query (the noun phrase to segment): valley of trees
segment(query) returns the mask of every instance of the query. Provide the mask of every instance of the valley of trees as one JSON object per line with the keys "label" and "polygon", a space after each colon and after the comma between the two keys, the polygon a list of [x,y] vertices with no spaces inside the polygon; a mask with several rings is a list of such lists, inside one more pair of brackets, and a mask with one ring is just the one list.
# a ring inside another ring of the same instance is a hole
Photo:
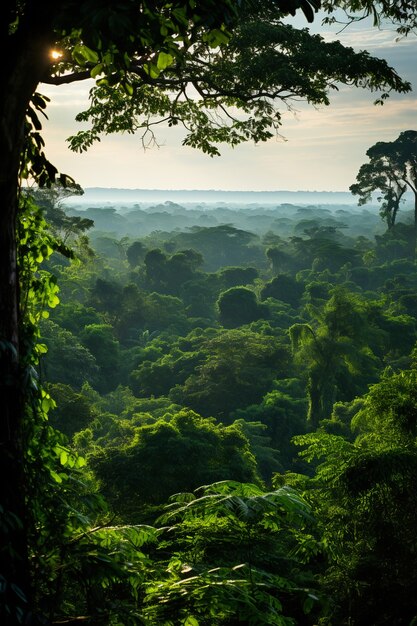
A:
{"label": "valley of trees", "polygon": [[[74,260],[55,252],[41,266],[58,280],[60,303],[40,320],[40,377],[50,406],[49,423],[58,430],[61,468],[55,470],[68,496],[81,498],[69,517],[79,516],[79,539],[74,551],[62,536],[57,541],[54,567],[66,574],[54,576],[53,611],[85,614],[95,623],[206,624],[411,624],[416,615],[414,566],[416,493],[415,488],[417,409],[417,289],[413,203],[405,203],[394,226],[376,206],[183,206],[169,202],[162,205],[76,209],[63,200],[68,191],[58,189],[33,191],[34,200],[49,220],[49,230],[72,245]],[[82,484],[72,485],[74,468],[81,458],[85,466],[75,472]]]}
{"label": "valley of trees", "polygon": [[153,126],[163,120],[188,130],[184,143],[215,157],[221,144],[273,138],[282,122],[278,107],[301,97],[313,105],[327,104],[335,83],[377,91],[379,100],[412,89],[386,62],[289,25],[284,18],[301,12],[310,23],[321,6],[331,19],[338,8],[392,21],[403,37],[416,28],[415,0],[282,0],[155,2],[133,0],[41,3],[25,0],[1,3],[0,16],[8,53],[2,65],[3,96],[0,102],[0,386],[2,413],[0,420],[0,621],[1,625],[206,626],[258,625],[301,626],[411,626],[417,622],[416,580],[417,348],[416,208],[405,193],[416,195],[416,130],[404,131],[396,141],[372,145],[351,189],[363,206],[379,191],[379,208],[306,206],[184,207],[170,203],[118,211],[116,207],[67,208],[66,198],[82,194],[82,189],[47,160],[41,126],[49,101],[37,91],[42,82],[56,85],[95,78],[88,109],[77,118],[91,126],[69,138],[72,150],[82,152],[108,132],[142,132],[143,142],[154,142]]}

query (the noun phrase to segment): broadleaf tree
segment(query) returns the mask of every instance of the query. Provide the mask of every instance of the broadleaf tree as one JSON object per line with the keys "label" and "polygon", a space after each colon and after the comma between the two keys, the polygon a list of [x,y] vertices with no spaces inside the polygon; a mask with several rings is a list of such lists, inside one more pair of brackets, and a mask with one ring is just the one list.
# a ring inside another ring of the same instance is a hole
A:
{"label": "broadleaf tree", "polygon": [[363,204],[371,200],[373,192],[380,191],[382,195],[381,215],[387,222],[389,228],[394,226],[397,213],[402,199],[406,191],[410,191],[414,198],[414,230],[417,238],[417,130],[408,130],[400,133],[398,138],[390,142],[378,142],[369,148],[366,153],[369,158],[369,162],[362,165],[357,176],[357,183],[351,185],[350,190],[359,197],[359,204]]}
{"label": "broadleaf tree", "polygon": [[381,218],[385,221],[389,230],[395,226],[397,215],[400,208],[403,197],[407,189],[407,185],[402,179],[398,177],[398,173],[390,168],[388,164],[381,158],[373,158],[369,162],[362,165],[357,175],[357,182],[350,186],[350,191],[355,195],[359,196],[358,204],[362,205],[372,201],[373,193],[378,193],[378,201],[381,202],[380,209]]}
{"label": "broadleaf tree", "polygon": [[[144,69],[129,68],[127,74],[128,85],[116,90],[108,79],[98,79],[90,93],[90,108],[76,116],[79,122],[90,122],[90,129],[80,131],[68,139],[73,150],[81,152],[87,149],[104,134],[118,132],[141,132],[144,146],[158,142],[153,128],[162,121],[171,126],[182,125],[186,131],[183,144],[200,149],[211,156],[220,155],[219,144],[224,143],[235,146],[244,141],[265,141],[279,134],[282,113],[277,103],[285,110],[290,109],[293,102],[302,99],[313,105],[329,105],[329,93],[343,83],[374,90],[383,89],[381,97],[385,98],[392,89],[401,91],[409,89],[382,60],[371,57],[367,51],[357,52],[337,41],[327,42],[319,35],[313,35],[306,29],[298,29],[282,21],[283,15],[272,2],[267,8],[264,2],[253,2],[237,26],[227,46],[227,53],[222,53],[205,39],[184,54],[180,64],[174,60],[162,71],[156,65],[151,78]],[[53,82],[61,81],[58,75]]]}

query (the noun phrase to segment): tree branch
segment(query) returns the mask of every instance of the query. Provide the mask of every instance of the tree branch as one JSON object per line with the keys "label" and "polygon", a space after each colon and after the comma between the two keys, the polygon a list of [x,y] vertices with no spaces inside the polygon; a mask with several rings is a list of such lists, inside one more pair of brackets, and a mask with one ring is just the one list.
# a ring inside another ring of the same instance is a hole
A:
{"label": "tree branch", "polygon": [[85,71],[57,76],[47,76],[42,79],[42,83],[52,85],[58,86],[64,84],[68,84],[85,80],[91,78],[90,70],[85,70]]}

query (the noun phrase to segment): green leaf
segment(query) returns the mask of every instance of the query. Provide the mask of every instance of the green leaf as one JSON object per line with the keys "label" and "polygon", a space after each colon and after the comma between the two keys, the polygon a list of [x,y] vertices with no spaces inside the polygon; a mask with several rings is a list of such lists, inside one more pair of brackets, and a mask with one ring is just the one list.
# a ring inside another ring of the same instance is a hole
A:
{"label": "green leaf", "polygon": [[160,71],[157,66],[153,63],[145,63],[143,67],[145,71],[150,77],[151,78],[156,78],[160,75]]}
{"label": "green leaf", "polygon": [[48,300],[48,304],[51,308],[55,308],[59,303],[60,302],[59,298],[55,295],[51,295],[49,299]]}
{"label": "green leaf", "polygon": [[67,451],[63,450],[62,449],[60,456],[60,461],[61,465],[66,465],[68,460],[68,455]]}
{"label": "green leaf", "polygon": [[42,412],[43,410],[46,414],[51,408],[54,408],[55,404],[55,403],[50,397],[46,396],[47,397],[43,397],[41,404]]}
{"label": "green leaf", "polygon": [[222,30],[218,29],[214,29],[211,31],[206,36],[202,37],[209,43],[210,47],[215,48],[228,43],[230,39],[230,35],[226,32]]}
{"label": "green leaf", "polygon": [[169,54],[164,52],[160,52],[158,56],[157,63],[157,68],[161,71],[165,69],[172,64],[174,60],[173,56]]}
{"label": "green leaf", "polygon": [[92,78],[96,78],[98,76],[103,72],[104,65],[103,63],[99,63],[91,70],[90,74]]}
{"label": "green leaf", "polygon": [[133,96],[134,92],[134,88],[133,87],[129,82],[125,81],[122,85],[123,88],[127,94],[127,95],[132,96]]}
{"label": "green leaf", "polygon": [[97,64],[99,59],[98,54],[94,51],[84,45],[76,45],[72,51],[72,55],[75,61],[81,65],[85,65],[87,63],[92,63]]}
{"label": "green leaf", "polygon": [[80,456],[77,456],[75,462],[75,466],[76,468],[80,468],[85,466],[87,462],[85,458]]}
{"label": "green leaf", "polygon": [[51,476],[55,481],[56,482],[60,484],[61,482],[62,484],[62,478],[58,473],[51,469],[50,472]]}

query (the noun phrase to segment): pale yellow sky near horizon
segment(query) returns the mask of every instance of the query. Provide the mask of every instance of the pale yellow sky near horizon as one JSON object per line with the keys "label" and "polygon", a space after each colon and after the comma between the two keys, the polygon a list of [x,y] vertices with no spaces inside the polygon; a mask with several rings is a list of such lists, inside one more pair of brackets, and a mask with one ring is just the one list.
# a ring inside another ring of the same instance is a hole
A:
{"label": "pale yellow sky near horizon", "polygon": [[[296,104],[297,112],[284,112],[281,133],[285,139],[273,139],[256,146],[250,143],[241,145],[236,148],[221,147],[221,157],[211,158],[193,149],[181,145],[182,135],[178,128],[158,127],[157,136],[160,147],[144,151],[139,136],[115,135],[105,137],[85,154],[73,154],[68,148],[66,138],[82,127],[74,119],[77,112],[87,107],[89,86],[85,83],[55,87],[40,85],[40,92],[52,98],[47,113],[50,121],[44,123],[47,156],[60,170],[72,176],[83,187],[107,187],[153,189],[214,189],[251,191],[274,190],[346,191],[354,181],[360,165],[367,161],[366,150],[377,141],[392,141],[404,130],[417,129],[417,37],[412,35],[397,42],[396,32],[358,25],[347,28],[337,36],[342,42],[357,49],[366,49],[375,55],[386,59],[401,76],[413,84],[413,92],[403,95],[393,94],[382,107],[373,105],[376,95],[361,89],[343,87],[337,92],[332,93],[330,106],[316,109],[305,104]],[[335,35],[320,29],[329,39]]]}

